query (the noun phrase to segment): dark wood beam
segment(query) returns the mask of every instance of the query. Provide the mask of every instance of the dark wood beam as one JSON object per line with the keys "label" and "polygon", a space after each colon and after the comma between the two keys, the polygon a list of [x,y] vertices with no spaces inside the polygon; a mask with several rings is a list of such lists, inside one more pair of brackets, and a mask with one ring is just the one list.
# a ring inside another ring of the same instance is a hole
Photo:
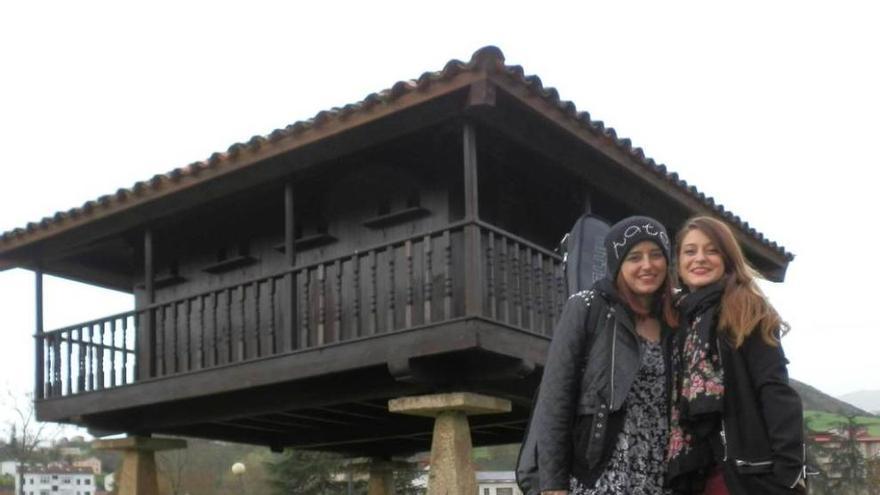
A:
{"label": "dark wood beam", "polygon": [[479,219],[478,164],[477,139],[475,126],[469,122],[465,122],[462,129],[463,139],[464,205],[465,221],[471,222],[464,227],[464,289],[465,315],[470,316],[483,315],[483,275],[482,271],[483,261],[481,254],[481,236],[479,228],[475,223]]}
{"label": "dark wood beam", "polygon": [[44,330],[43,295],[43,273],[38,262],[35,272],[35,327],[35,371],[34,394],[35,399],[43,399],[45,392],[44,387],[46,383],[44,373],[44,349],[42,337]]}

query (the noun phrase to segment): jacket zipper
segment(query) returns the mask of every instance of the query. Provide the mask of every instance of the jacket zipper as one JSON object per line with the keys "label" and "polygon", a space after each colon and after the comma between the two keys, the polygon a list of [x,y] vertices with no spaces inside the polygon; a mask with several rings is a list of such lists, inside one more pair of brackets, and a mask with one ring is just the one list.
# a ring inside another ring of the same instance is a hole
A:
{"label": "jacket zipper", "polygon": [[763,461],[758,461],[754,462],[752,461],[748,461],[737,459],[735,461],[736,466],[746,466],[753,467],[764,466],[773,464],[773,460]]}
{"label": "jacket zipper", "polygon": [[[722,413],[721,424],[721,428],[720,435],[723,448],[723,457],[722,461],[725,462],[728,460],[728,450],[726,434],[726,424]],[[720,339],[716,335],[716,343],[719,361],[719,363],[723,370],[723,364],[722,351],[720,343]],[[743,461],[737,460],[737,465]]]}
{"label": "jacket zipper", "polygon": [[[609,414],[612,409],[613,411],[614,401],[614,383],[615,371],[616,349],[617,321],[614,317],[614,323],[612,335],[612,352],[611,369],[610,386],[609,409]],[[614,312],[612,307],[611,314],[613,315]]]}

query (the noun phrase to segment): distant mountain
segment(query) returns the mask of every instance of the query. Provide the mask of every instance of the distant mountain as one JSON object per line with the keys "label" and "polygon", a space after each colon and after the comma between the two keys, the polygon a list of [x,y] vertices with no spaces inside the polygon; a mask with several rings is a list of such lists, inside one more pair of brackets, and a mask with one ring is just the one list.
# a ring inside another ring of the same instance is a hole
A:
{"label": "distant mountain", "polygon": [[849,403],[826,394],[811,386],[790,378],[790,383],[800,396],[802,400],[804,409],[809,410],[820,411],[847,416],[871,416],[872,414]]}
{"label": "distant mountain", "polygon": [[880,390],[864,390],[862,391],[854,392],[843,395],[839,398],[845,401],[856,406],[876,414],[880,414]]}

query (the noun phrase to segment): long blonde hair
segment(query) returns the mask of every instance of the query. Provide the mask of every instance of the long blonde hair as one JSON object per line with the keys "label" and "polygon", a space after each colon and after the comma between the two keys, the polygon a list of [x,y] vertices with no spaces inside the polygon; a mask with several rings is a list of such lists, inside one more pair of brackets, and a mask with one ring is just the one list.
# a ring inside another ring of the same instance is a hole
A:
{"label": "long blonde hair", "polygon": [[718,328],[727,333],[735,348],[739,348],[750,334],[757,329],[765,342],[774,346],[778,344],[780,336],[788,332],[790,327],[780,316],[757,284],[757,280],[763,278],[747,261],[730,228],[722,222],[711,217],[699,216],[688,220],[678,233],[676,240],[676,253],[680,254],[682,241],[687,233],[692,230],[699,230],[710,239],[723,258],[725,270],[725,285],[722,297]]}

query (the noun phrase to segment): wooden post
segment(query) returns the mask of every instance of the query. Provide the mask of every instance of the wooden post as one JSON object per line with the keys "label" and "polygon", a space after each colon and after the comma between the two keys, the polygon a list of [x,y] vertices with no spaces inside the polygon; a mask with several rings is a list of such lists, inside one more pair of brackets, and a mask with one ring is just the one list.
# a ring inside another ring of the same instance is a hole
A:
{"label": "wooden post", "polygon": [[[287,295],[284,299],[284,306],[283,313],[286,317],[287,330],[285,333],[287,342],[281,347],[286,350],[292,350],[297,348],[298,342],[296,328],[297,330],[296,305],[297,300],[296,281],[296,274],[292,272],[286,275],[288,291]],[[296,262],[295,240],[294,197],[294,186],[292,182],[286,182],[284,191],[285,205],[284,225],[285,237],[285,257],[288,268],[292,269]]]}
{"label": "wooden post", "polygon": [[[155,342],[156,338],[155,318],[153,316],[153,309],[145,311],[145,326],[137,337],[139,350],[137,356],[138,371],[137,375],[140,380],[155,376],[156,366],[155,360],[156,356]],[[144,232],[144,294],[146,306],[150,306],[155,302],[154,279],[154,255],[153,232],[148,227]]]}
{"label": "wooden post", "polygon": [[481,236],[479,226],[475,223],[479,218],[478,204],[479,200],[478,195],[477,149],[475,127],[470,123],[466,123],[463,128],[464,199],[464,207],[466,224],[464,228],[464,298],[465,316],[475,316],[483,314],[483,273],[481,269]]}
{"label": "wooden post", "polygon": [[[44,330],[43,309],[43,274],[41,265],[38,263],[35,272],[35,321],[36,325],[35,334],[35,373],[34,395],[35,399],[42,399],[45,397],[44,352],[44,345],[43,334]],[[55,359],[60,359],[56,354]]]}

